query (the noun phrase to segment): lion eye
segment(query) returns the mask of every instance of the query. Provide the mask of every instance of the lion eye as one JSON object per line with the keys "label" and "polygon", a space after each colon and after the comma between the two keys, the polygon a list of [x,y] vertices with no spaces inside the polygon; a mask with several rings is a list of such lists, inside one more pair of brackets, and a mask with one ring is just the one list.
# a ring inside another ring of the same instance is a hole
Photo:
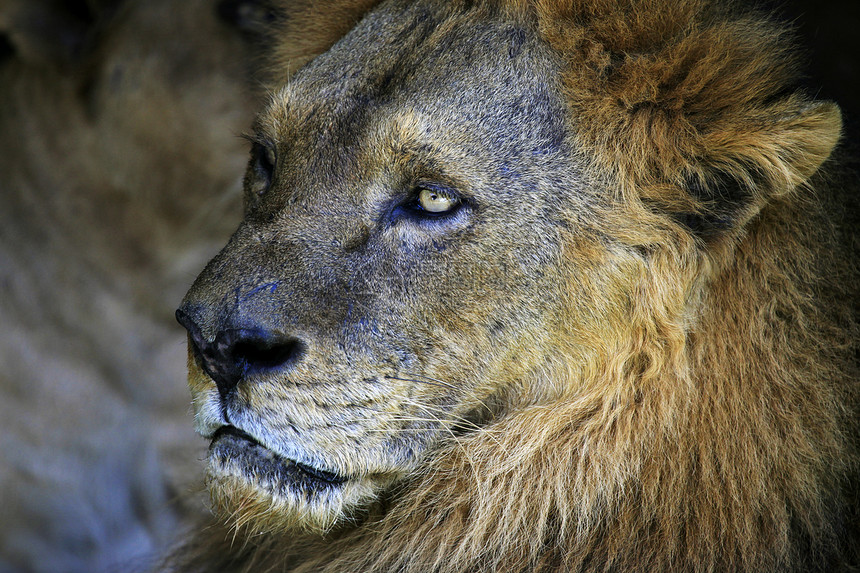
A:
{"label": "lion eye", "polygon": [[276,162],[276,157],[274,149],[270,146],[254,141],[251,152],[251,169],[253,172],[254,178],[251,183],[254,191],[259,194],[265,192],[269,187],[272,181]]}
{"label": "lion eye", "polygon": [[452,193],[442,189],[432,188],[421,188],[418,195],[418,203],[423,210],[430,213],[444,213],[450,211],[459,204],[460,200]]}

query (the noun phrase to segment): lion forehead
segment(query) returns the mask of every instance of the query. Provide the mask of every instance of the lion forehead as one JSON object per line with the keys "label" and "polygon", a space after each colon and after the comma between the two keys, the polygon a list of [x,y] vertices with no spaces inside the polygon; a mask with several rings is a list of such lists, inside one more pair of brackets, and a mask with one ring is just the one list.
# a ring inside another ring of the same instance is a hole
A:
{"label": "lion forehead", "polygon": [[565,135],[565,110],[560,81],[560,61],[534,30],[515,20],[501,21],[480,9],[481,21],[475,23],[474,14],[437,3],[432,10],[417,3],[386,3],[331,48],[296,73],[287,84],[278,89],[268,109],[261,115],[260,124],[282,140],[312,133],[352,144],[364,140],[372,147],[371,153],[379,153],[379,139],[366,137],[370,123],[374,132],[421,145],[439,139],[440,126],[455,132],[470,123],[470,132],[459,133],[456,143],[461,144],[469,134],[485,148],[490,137],[494,148],[518,152],[538,140],[547,150],[559,147]]}

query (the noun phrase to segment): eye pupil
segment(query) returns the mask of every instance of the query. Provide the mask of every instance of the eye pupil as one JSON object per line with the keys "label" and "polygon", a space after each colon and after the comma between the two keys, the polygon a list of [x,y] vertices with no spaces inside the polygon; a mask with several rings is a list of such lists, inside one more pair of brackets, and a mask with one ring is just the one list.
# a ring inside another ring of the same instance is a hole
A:
{"label": "eye pupil", "polygon": [[420,207],[425,211],[431,213],[444,213],[453,209],[459,203],[459,199],[452,193],[441,190],[424,188],[419,191],[418,200]]}
{"label": "eye pupil", "polygon": [[254,155],[256,160],[256,166],[263,176],[269,177],[274,168],[274,159],[272,150],[262,146],[258,146],[254,151]]}

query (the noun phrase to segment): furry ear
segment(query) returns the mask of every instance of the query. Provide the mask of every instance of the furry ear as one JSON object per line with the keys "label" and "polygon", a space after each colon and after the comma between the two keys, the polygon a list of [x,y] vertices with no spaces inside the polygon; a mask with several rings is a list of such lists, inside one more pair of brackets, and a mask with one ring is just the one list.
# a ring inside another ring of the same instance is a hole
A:
{"label": "furry ear", "polygon": [[675,0],[667,3],[650,0],[601,0],[597,2],[535,2],[541,34],[565,59],[564,88],[575,120],[579,146],[589,152],[601,174],[610,174],[624,199],[642,201],[656,212],[669,214],[688,225],[696,234],[708,236],[741,226],[770,200],[802,186],[830,154],[838,139],[842,122],[836,105],[812,102],[797,91],[801,64],[792,46],[792,34],[783,25],[743,8],[739,3],[715,3],[708,0]]}
{"label": "furry ear", "polygon": [[791,96],[762,110],[716,122],[713,130],[703,135],[701,143],[705,154],[701,161],[691,165],[679,186],[692,200],[673,203],[693,207],[689,209],[682,209],[672,214],[698,236],[708,238],[732,229],[741,227],[771,199],[786,195],[803,186],[830,155],[837,143],[841,130],[841,114],[837,105],[827,102],[810,102],[798,96]]}

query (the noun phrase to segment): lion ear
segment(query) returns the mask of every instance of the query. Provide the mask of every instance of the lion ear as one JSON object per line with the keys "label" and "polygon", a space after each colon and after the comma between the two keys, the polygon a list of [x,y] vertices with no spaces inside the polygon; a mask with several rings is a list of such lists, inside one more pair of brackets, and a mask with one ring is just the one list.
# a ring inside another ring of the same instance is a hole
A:
{"label": "lion ear", "polygon": [[703,137],[704,159],[690,169],[682,185],[690,195],[696,208],[693,213],[679,213],[679,219],[698,234],[708,236],[742,226],[772,200],[792,193],[805,185],[832,153],[840,137],[842,122],[839,107],[831,102],[811,102],[798,96],[790,96],[783,101],[733,120],[724,122]]}
{"label": "lion ear", "polygon": [[728,122],[704,136],[705,159],[691,169],[683,185],[697,207],[693,213],[682,213],[679,218],[695,232],[705,236],[741,227],[773,199],[787,195],[804,186],[831,154],[839,139],[842,127],[842,115],[837,105],[829,102],[812,102],[793,96],[768,108]]}
{"label": "lion ear", "polygon": [[269,82],[274,89],[287,82],[290,75],[304,64],[327,50],[357,24],[360,19],[381,0],[340,0],[333,2],[324,10],[318,7],[323,3],[316,0],[270,0],[274,10],[282,15],[275,24],[275,39],[270,56],[270,75]]}
{"label": "lion ear", "polygon": [[841,111],[834,102],[813,102],[807,104],[794,116],[777,123],[776,127],[783,131],[774,135],[776,146],[782,146],[779,150],[786,159],[784,169],[792,176],[785,182],[790,186],[782,191],[789,191],[795,187],[806,182],[820,167],[833,151],[841,135],[842,123]]}

